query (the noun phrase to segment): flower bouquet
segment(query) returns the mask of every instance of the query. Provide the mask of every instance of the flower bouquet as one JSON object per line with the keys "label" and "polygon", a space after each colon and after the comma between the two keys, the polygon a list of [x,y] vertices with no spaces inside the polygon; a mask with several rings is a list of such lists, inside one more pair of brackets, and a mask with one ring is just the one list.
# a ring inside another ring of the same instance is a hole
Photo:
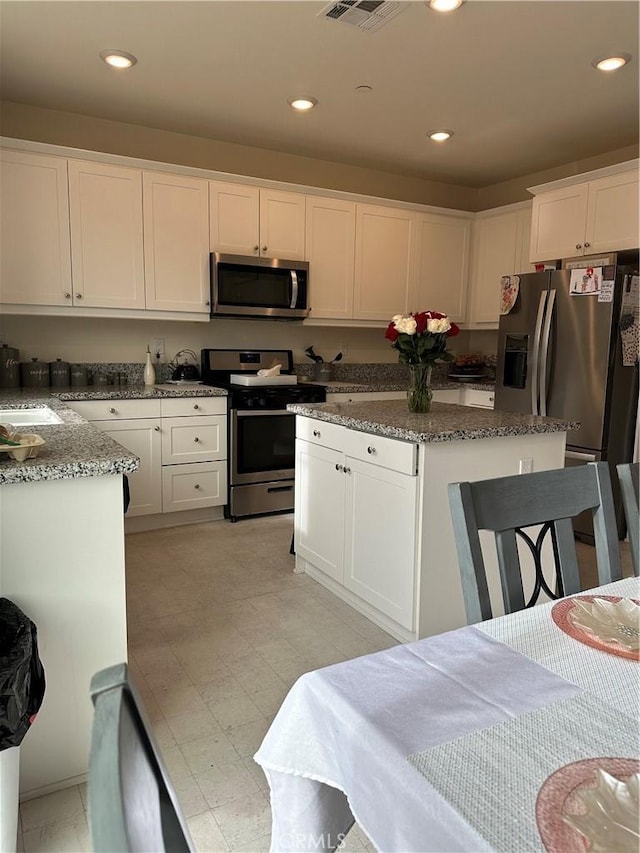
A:
{"label": "flower bouquet", "polygon": [[410,369],[410,384],[407,400],[409,410],[413,412],[429,412],[432,398],[431,373],[433,364],[453,361],[455,357],[447,350],[447,339],[459,334],[459,327],[443,314],[434,310],[394,316],[385,333],[385,337],[391,341],[391,346],[399,351],[399,362],[408,364]]}

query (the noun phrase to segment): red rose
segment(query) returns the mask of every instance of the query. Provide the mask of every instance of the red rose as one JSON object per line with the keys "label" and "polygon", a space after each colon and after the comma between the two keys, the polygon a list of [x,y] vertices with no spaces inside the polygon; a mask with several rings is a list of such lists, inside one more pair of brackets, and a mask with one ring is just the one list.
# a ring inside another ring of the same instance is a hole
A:
{"label": "red rose", "polygon": [[450,337],[458,335],[460,331],[459,327],[454,323],[451,323],[451,327],[446,334],[447,334],[447,337]]}
{"label": "red rose", "polygon": [[392,342],[392,343],[396,341],[399,335],[399,334],[392,320],[388,326],[384,336]]}
{"label": "red rose", "polygon": [[416,321],[416,333],[421,334],[425,332],[427,327],[428,316],[428,312],[421,312],[413,315]]}

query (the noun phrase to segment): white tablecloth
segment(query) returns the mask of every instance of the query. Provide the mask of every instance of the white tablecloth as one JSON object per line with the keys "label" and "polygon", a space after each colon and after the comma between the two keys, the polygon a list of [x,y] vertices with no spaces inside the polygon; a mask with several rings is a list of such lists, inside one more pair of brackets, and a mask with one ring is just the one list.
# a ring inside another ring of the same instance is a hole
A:
{"label": "white tablecloth", "polygon": [[[550,604],[332,666],[303,676],[290,691],[255,757],[269,777],[273,816],[272,851],[335,849],[355,817],[377,849],[394,853],[402,851],[478,851],[507,849],[503,830],[498,833],[488,805],[477,794],[508,782],[487,777],[496,754],[483,764],[487,743],[495,743],[495,750],[508,752],[509,737],[521,740],[525,715],[539,713],[550,730],[566,713],[601,719],[599,734],[579,744],[564,744],[555,766],[553,755],[535,773],[586,757],[607,754],[636,755],[637,739],[630,736],[629,697],[638,696],[638,664],[586,646],[565,635],[551,620]],[[640,584],[636,578],[598,588],[600,594],[638,597]],[[522,850],[522,838],[535,839],[535,796],[520,831],[513,835],[514,850]],[[610,742],[602,743],[602,731],[611,731]],[[531,784],[537,790],[538,777],[531,773]],[[626,723],[617,727],[611,722],[617,717]],[[522,797],[531,797],[524,785]]]}

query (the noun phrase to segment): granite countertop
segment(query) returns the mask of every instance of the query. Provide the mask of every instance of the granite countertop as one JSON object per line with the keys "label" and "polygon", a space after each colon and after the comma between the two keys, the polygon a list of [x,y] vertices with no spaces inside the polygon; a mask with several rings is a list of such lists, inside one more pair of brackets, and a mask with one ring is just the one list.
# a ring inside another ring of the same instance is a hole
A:
{"label": "granite countertop", "polygon": [[206,386],[185,386],[163,385],[156,386],[132,385],[117,388],[113,386],[84,388],[8,389],[0,390],[0,409],[14,409],[47,406],[63,420],[61,424],[25,426],[21,431],[37,433],[46,441],[37,458],[18,462],[3,452],[0,458],[0,484],[9,484],[74,478],[133,472],[139,467],[139,458],[64,404],[70,401],[133,399],[163,399],[181,397],[226,396],[227,392],[223,389]]}
{"label": "granite countertop", "polygon": [[[315,384],[325,386],[327,393],[353,393],[394,391],[407,392],[407,381],[377,381],[365,382],[341,381],[319,382],[312,380]],[[431,384],[432,390],[448,390],[466,388],[491,392],[495,390],[495,384],[491,382],[475,382],[436,381]]]}
{"label": "granite countertop", "polygon": [[348,427],[363,432],[419,443],[432,443],[568,431],[579,428],[579,423],[531,415],[503,412],[442,403],[433,403],[431,412],[427,414],[410,414],[404,401],[370,401],[366,402],[309,404],[289,404],[286,409],[296,414]]}

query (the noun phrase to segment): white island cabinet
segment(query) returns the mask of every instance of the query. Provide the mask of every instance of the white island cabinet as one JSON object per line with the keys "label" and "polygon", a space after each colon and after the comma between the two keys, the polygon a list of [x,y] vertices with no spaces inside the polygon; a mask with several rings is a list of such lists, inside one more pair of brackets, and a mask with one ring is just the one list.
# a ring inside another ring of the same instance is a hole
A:
{"label": "white island cabinet", "polygon": [[[466,622],[446,486],[452,482],[518,474],[522,460],[531,460],[535,471],[563,468],[567,423],[558,420],[445,404],[434,404],[430,415],[411,415],[401,400],[343,404],[291,405],[289,409],[297,413],[295,529],[296,571],[308,574],[402,642],[406,642],[463,626]],[[500,593],[496,562],[488,559],[492,605],[500,612]]]}

